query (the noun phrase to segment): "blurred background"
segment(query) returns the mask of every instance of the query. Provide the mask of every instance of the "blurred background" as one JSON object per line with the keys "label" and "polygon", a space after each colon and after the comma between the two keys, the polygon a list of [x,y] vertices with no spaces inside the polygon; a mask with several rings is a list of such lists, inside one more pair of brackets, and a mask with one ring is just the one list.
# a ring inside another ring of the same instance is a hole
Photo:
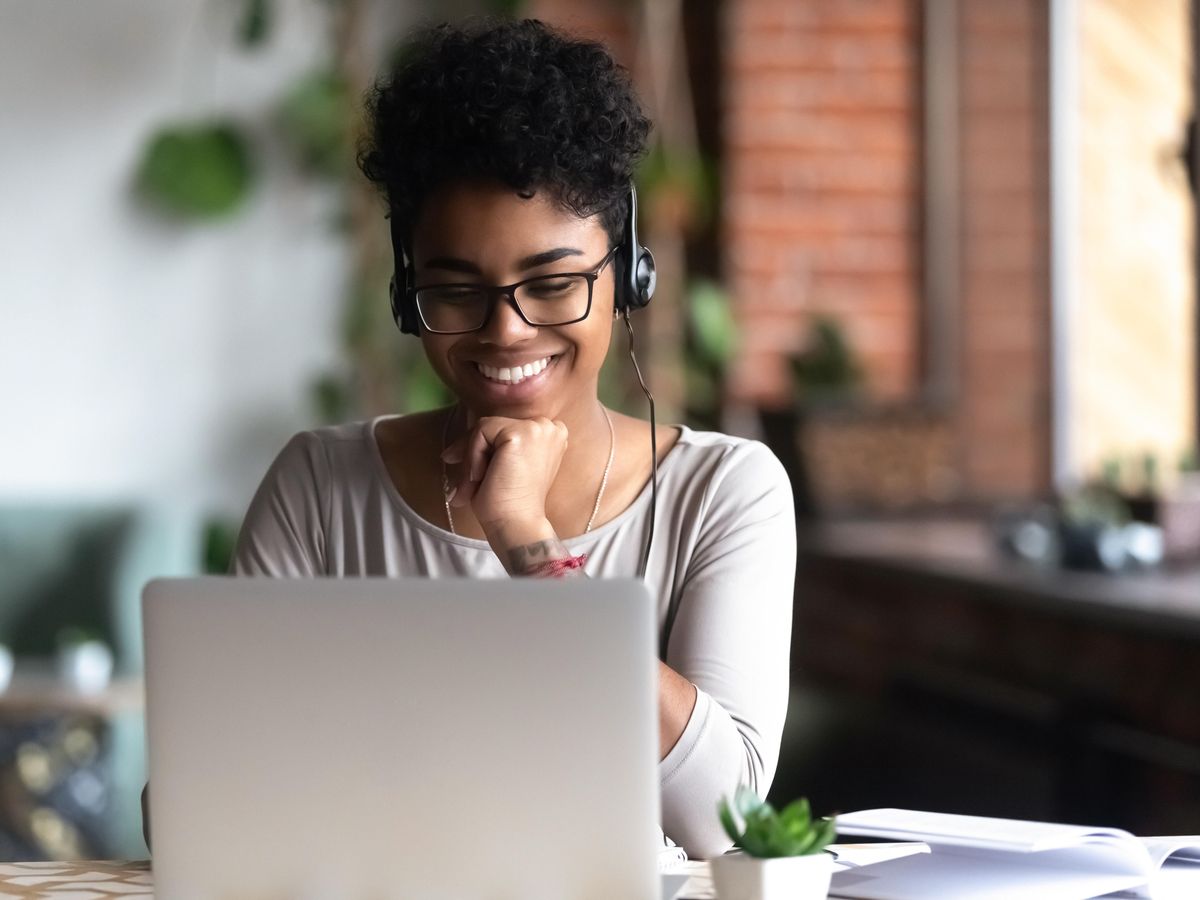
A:
{"label": "blurred background", "polygon": [[[659,261],[659,290],[637,329],[660,419],[762,439],[792,474],[800,530],[791,711],[772,799],[807,794],[820,812],[887,805],[1123,826],[1143,833],[1200,832],[1200,514],[1195,101],[1196,8],[1187,0],[629,0],[419,3],[407,0],[1,1],[0,25],[0,644],[0,859],[144,857],[137,798],[145,776],[138,593],[150,576],[224,571],[242,513],[272,458],[297,429],[431,406],[447,398],[418,351],[390,322],[385,292],[392,265],[382,202],[353,166],[363,93],[414,24],[481,13],[539,17],[605,41],[633,75],[655,126],[653,150],[638,173],[644,240]],[[646,415],[618,332],[602,389],[606,403]]]}

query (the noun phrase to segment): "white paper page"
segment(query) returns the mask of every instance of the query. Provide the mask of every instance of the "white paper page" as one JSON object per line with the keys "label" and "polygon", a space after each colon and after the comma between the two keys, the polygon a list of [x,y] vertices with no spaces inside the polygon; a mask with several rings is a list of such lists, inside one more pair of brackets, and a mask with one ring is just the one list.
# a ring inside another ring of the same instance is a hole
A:
{"label": "white paper page", "polygon": [[1139,839],[1146,848],[1155,866],[1160,866],[1169,856],[1174,859],[1200,862],[1200,834],[1190,836],[1177,836],[1145,837]]}
{"label": "white paper page", "polygon": [[1179,860],[1172,858],[1165,862],[1149,884],[1125,891],[1104,895],[1103,900],[1170,900],[1196,900],[1200,895],[1200,860],[1183,859]]}
{"label": "white paper page", "polygon": [[838,834],[853,834],[952,846],[965,846],[1024,852],[1042,850],[1071,845],[1087,839],[1089,843],[1135,847],[1139,844],[1132,835],[1119,829],[1102,828],[927,812],[899,809],[877,809],[838,815],[837,821]]}
{"label": "white paper page", "polygon": [[870,865],[918,853],[930,853],[930,846],[921,842],[902,842],[898,843],[834,844],[828,848],[835,857],[835,871]]}
{"label": "white paper page", "polygon": [[833,874],[830,896],[861,900],[1012,900],[1015,896],[1025,900],[1086,900],[1109,892],[1129,889],[1145,882],[1141,875],[1104,873],[1069,867],[1046,866],[1042,854],[1011,853],[999,854],[938,853],[935,848],[931,854],[919,854]]}

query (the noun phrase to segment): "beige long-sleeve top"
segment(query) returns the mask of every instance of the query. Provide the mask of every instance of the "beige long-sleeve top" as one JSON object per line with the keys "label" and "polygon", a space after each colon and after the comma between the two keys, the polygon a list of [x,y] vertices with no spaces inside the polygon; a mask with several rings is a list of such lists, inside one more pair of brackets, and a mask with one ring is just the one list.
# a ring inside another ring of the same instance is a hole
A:
{"label": "beige long-sleeve top", "polygon": [[[693,858],[711,858],[732,846],[716,816],[717,801],[744,783],[765,797],[776,770],[788,696],[790,639],[796,552],[794,509],[790,482],[779,460],[761,442],[679,426],[682,434],[660,464],[657,518],[645,582],[657,599],[660,636],[672,597],[679,600],[664,662],[697,686],[697,703],[681,737],[659,766],[663,831]],[[375,437],[374,420],[298,432],[277,456],[251,502],[236,547],[233,574],[280,576],[429,576],[508,577],[488,542],[456,535],[420,517],[399,494],[387,472]],[[586,572],[593,577],[637,577],[651,505],[650,484],[625,511],[586,534],[563,540],[572,554],[587,553]]]}

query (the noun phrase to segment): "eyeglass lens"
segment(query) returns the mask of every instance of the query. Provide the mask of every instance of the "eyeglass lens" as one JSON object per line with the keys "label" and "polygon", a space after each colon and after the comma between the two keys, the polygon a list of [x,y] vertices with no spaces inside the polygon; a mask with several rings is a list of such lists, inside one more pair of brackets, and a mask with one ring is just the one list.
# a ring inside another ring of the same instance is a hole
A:
{"label": "eyeglass lens", "polygon": [[[515,289],[513,295],[524,318],[533,325],[550,326],[565,324],[579,320],[587,314],[590,300],[590,279],[583,275],[567,274],[547,276],[526,282]],[[491,291],[482,287],[466,285],[445,285],[419,289],[416,293],[416,301],[427,327],[435,331],[449,332],[472,331],[482,328],[488,315]]]}

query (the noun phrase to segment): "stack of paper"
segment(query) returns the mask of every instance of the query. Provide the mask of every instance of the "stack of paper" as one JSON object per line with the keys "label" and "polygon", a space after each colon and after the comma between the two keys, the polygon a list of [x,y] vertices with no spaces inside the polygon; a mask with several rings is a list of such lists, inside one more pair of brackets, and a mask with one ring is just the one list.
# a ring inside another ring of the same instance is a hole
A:
{"label": "stack of paper", "polygon": [[920,841],[929,845],[929,854],[917,854],[834,873],[831,896],[872,900],[928,900],[945,897],[975,900],[1042,900],[1084,900],[1119,891],[1138,891],[1140,896],[1151,896],[1156,876],[1168,858],[1195,870],[1195,896],[1200,897],[1200,837],[1138,838],[1122,830],[888,809],[881,809],[837,816],[838,834],[868,836],[900,841]]}

